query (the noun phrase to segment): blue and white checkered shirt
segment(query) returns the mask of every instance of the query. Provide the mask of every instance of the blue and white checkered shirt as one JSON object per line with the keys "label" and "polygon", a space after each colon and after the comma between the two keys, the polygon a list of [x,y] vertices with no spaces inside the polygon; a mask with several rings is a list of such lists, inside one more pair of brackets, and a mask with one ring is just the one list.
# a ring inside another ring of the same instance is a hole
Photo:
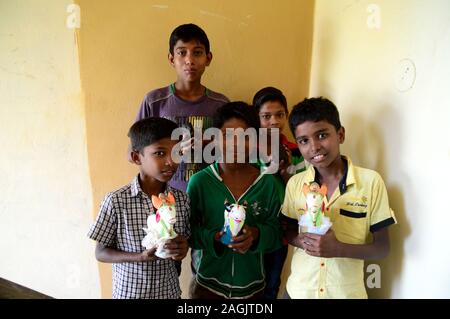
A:
{"label": "blue and white checkered shirt", "polygon": [[[88,233],[88,237],[107,247],[127,252],[140,253],[145,250],[141,243],[146,234],[144,230],[148,216],[155,213],[151,200],[142,190],[137,175],[130,184],[106,195],[101,205],[100,211],[95,222]],[[180,298],[181,292],[175,262],[171,259],[159,259],[148,262],[113,263],[113,298],[142,299],[171,299]],[[167,186],[165,193],[172,192],[176,202],[177,220],[174,227],[176,233],[189,239],[190,233],[189,219],[190,211],[189,200],[186,194],[174,188]]]}

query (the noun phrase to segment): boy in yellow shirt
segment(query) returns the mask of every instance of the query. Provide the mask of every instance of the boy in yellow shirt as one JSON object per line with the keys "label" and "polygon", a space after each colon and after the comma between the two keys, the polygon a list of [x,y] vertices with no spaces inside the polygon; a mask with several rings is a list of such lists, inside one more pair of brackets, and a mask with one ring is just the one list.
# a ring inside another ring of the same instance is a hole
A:
{"label": "boy in yellow shirt", "polygon": [[[286,298],[367,298],[364,282],[364,260],[382,259],[389,254],[389,237],[387,227],[396,223],[395,216],[389,206],[387,191],[382,179],[377,172],[353,165],[350,159],[340,154],[340,145],[345,141],[345,131],[340,122],[337,107],[330,101],[323,98],[309,98],[294,107],[289,117],[289,124],[301,153],[308,162],[312,164],[309,169],[294,176],[288,181],[282,212],[282,221],[286,238],[290,244],[296,247],[293,256],[290,275],[286,287]],[[305,196],[302,191],[304,185],[309,185],[314,182],[327,187],[323,214],[332,221],[332,228],[324,235],[305,233],[298,233],[298,220],[306,211]]]}

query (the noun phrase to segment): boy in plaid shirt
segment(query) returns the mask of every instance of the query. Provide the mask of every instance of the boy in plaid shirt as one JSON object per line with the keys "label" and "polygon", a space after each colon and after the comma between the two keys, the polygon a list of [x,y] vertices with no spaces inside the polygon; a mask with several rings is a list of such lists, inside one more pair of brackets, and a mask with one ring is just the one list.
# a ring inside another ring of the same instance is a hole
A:
{"label": "boy in plaid shirt", "polygon": [[[113,263],[113,298],[180,298],[181,292],[175,263],[182,260],[186,255],[188,248],[187,240],[190,236],[189,217],[190,211],[188,198],[185,193],[171,187],[167,183],[176,172],[178,164],[174,163],[171,157],[172,148],[179,142],[171,139],[172,131],[178,127],[174,122],[163,118],[147,118],[135,123],[130,129],[128,135],[131,140],[133,162],[139,166],[139,173],[130,184],[106,195],[101,205],[100,211],[94,224],[91,228],[88,236],[97,242],[95,254],[99,262]],[[147,217],[156,211],[151,202],[151,196],[169,192],[173,194],[176,202],[177,220],[173,228],[178,236],[166,243],[165,247],[174,257],[167,259],[161,259],[155,256],[156,247],[146,250],[141,243],[146,234],[143,229],[146,225]]]}

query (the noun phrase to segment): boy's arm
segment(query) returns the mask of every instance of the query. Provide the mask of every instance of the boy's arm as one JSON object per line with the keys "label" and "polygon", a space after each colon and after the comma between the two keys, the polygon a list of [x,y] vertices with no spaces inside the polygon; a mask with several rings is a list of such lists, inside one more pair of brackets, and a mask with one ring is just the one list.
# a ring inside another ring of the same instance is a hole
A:
{"label": "boy's arm", "polygon": [[298,221],[295,219],[290,218],[284,215],[285,214],[280,214],[280,221],[281,227],[283,231],[283,236],[286,241],[291,245],[299,248],[304,249],[303,244],[303,239],[304,235],[298,233]]}
{"label": "boy's arm", "polygon": [[218,259],[224,252],[224,245],[219,242],[219,239],[221,234],[220,230],[212,230],[205,227],[203,221],[203,216],[205,207],[201,208],[198,206],[200,202],[200,193],[199,186],[201,182],[195,174],[190,178],[187,190],[189,197],[191,212],[190,219],[191,231],[191,235],[188,242],[191,248],[204,250]]}
{"label": "boy's arm", "polygon": [[331,229],[323,236],[308,233],[304,235],[303,242],[303,247],[305,248],[305,252],[312,256],[329,258],[336,257],[351,258],[367,260],[381,259],[385,257],[389,254],[390,247],[388,229],[385,227],[373,233],[373,242],[370,244],[356,245],[343,243],[338,241],[334,233]]}
{"label": "boy's arm", "polygon": [[141,253],[124,252],[110,247],[107,247],[100,243],[97,243],[95,253],[96,259],[101,262],[108,263],[113,263],[136,262],[144,262],[151,261],[157,259],[157,258],[154,254],[156,250],[156,247],[146,250]]}

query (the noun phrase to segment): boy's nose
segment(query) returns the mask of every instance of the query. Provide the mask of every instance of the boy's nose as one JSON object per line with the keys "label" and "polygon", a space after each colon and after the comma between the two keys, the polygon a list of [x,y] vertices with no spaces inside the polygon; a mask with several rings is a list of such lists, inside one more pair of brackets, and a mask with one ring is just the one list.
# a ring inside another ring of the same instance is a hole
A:
{"label": "boy's nose", "polygon": [[175,163],[173,160],[171,155],[169,154],[170,155],[166,157],[165,165],[168,166],[169,166],[173,167]]}
{"label": "boy's nose", "polygon": [[279,123],[279,121],[275,119],[274,118],[273,116],[270,121],[270,125],[273,126],[274,126],[278,127]]}
{"label": "boy's nose", "polygon": [[311,148],[313,152],[318,152],[316,151],[320,150],[321,147],[320,142],[316,141],[313,138],[311,141]]}
{"label": "boy's nose", "polygon": [[188,65],[192,65],[194,63],[194,59],[192,55],[189,53],[188,53],[185,58],[185,63]]}

